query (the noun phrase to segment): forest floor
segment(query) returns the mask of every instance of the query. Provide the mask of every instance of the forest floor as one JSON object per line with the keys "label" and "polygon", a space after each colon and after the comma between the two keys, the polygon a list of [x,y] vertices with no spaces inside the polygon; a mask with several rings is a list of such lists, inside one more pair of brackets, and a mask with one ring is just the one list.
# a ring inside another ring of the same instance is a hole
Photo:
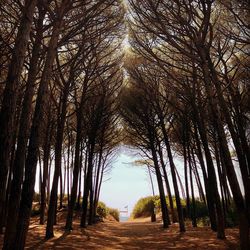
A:
{"label": "forest floor", "polygon": [[[151,250],[156,249],[198,249],[202,250],[209,249],[228,249],[233,250],[238,249],[238,229],[226,229],[227,240],[220,240],[216,239],[216,233],[212,232],[208,227],[204,227],[192,228],[191,226],[187,226],[187,230],[184,234],[179,232],[178,224],[173,224],[167,229],[163,229],[159,222],[151,223],[148,218],[119,223],[114,221],[106,221],[90,226],[86,229],[82,229],[79,227],[79,223],[74,223],[74,230],[66,233],[63,229],[64,224],[64,220],[59,218],[58,225],[55,226],[55,237],[49,240],[44,240],[45,230],[45,226],[39,225],[37,218],[32,218],[25,249],[59,249],[63,250],[74,249],[124,249],[128,250],[139,249]],[[2,248],[2,235],[0,238],[0,248]]]}

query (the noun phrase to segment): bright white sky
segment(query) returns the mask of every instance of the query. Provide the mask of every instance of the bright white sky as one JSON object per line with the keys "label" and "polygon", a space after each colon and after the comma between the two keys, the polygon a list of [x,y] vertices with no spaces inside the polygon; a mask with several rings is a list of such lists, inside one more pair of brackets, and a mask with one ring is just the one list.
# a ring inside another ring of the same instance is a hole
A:
{"label": "bright white sky", "polygon": [[[131,213],[134,206],[137,201],[141,198],[147,196],[152,195],[152,190],[151,186],[148,172],[147,167],[143,166],[138,166],[132,163],[138,158],[126,150],[121,149],[116,161],[114,162],[112,172],[106,177],[107,181],[103,182],[100,195],[100,200],[104,202],[107,206],[123,210],[125,206],[128,206],[129,213]],[[158,193],[156,182],[155,183],[155,192]],[[153,176],[153,177],[155,181],[155,176]]]}

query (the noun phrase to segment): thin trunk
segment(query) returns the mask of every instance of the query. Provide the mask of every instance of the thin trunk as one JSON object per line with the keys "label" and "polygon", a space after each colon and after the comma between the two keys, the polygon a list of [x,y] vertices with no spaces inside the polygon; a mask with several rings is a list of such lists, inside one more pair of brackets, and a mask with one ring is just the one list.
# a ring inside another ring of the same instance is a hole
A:
{"label": "thin trunk", "polygon": [[191,157],[190,148],[189,145],[187,149],[188,153],[188,158],[189,168],[190,184],[191,188],[192,202],[192,217],[191,215],[192,223],[193,227],[197,227],[196,214],[196,206],[194,192],[193,182],[192,173],[192,162]]}
{"label": "thin trunk", "polygon": [[[215,156],[217,167],[218,174],[220,187],[221,195],[222,207],[223,205],[224,218],[226,215],[225,198],[225,192],[223,184],[223,178],[221,169],[220,158],[218,150],[218,146],[215,140],[214,144]],[[214,139],[217,140],[217,139],[218,138]],[[225,172],[224,174],[226,174]]]}
{"label": "thin trunk", "polygon": [[[63,205],[63,180],[62,169],[62,165],[60,168],[59,180],[60,178],[60,198],[59,209],[62,209]],[[61,159],[62,161],[62,158]]]}
{"label": "thin trunk", "polygon": [[159,166],[157,157],[157,153],[154,147],[153,143],[151,143],[151,150],[154,163],[156,174],[158,186],[160,196],[161,206],[162,215],[163,225],[164,228],[168,228],[168,227],[170,223],[169,215],[166,201],[164,189],[163,185],[162,178],[160,170],[160,166]]}
{"label": "thin trunk", "polygon": [[163,133],[165,145],[166,145],[168,155],[170,166],[172,177],[175,194],[177,210],[178,215],[180,232],[185,232],[185,226],[184,222],[183,211],[180,199],[179,191],[177,181],[175,169],[175,165],[173,159],[173,158],[167,133],[162,116],[160,119],[161,121],[161,128]]}
{"label": "thin trunk", "polygon": [[194,170],[194,174],[196,179],[197,185],[199,189],[199,193],[201,198],[201,202],[202,200],[205,204],[207,203],[206,200],[205,194],[202,186],[199,174],[197,167],[194,151],[192,148],[192,157]]}
{"label": "thin trunk", "polygon": [[63,152],[63,162],[64,170],[63,185],[63,196],[65,197],[66,184],[66,180],[67,168],[67,163],[65,155],[66,155],[64,150]]}
{"label": "thin trunk", "polygon": [[60,207],[62,207],[62,169],[61,171],[62,165],[62,149],[64,130],[66,118],[67,108],[67,103],[70,87],[70,81],[69,81],[65,83],[65,84],[62,96],[59,106],[57,122],[57,133],[56,137],[55,154],[55,167],[52,187],[49,206],[47,223],[46,232],[46,239],[50,238],[54,236],[53,227],[53,226],[56,222],[56,210],[57,206],[58,188],[58,183],[60,175],[61,177],[61,182],[60,189],[61,193],[60,198],[61,196],[60,203]]}
{"label": "thin trunk", "polygon": [[82,176],[82,168],[83,152],[82,153],[83,149],[81,147],[80,159],[80,163],[79,176],[78,191],[78,195],[76,207],[78,209],[80,209],[80,206],[81,192]]}
{"label": "thin trunk", "polygon": [[68,204],[69,206],[69,202],[70,188],[70,179],[69,181],[70,177],[70,147],[71,149],[70,144],[70,137],[68,134],[69,146],[68,144],[67,157],[67,170],[66,168],[67,172],[67,196]]}
{"label": "thin trunk", "polygon": [[78,191],[77,206],[76,204],[77,209],[80,209],[81,203],[81,201],[80,203],[82,193],[81,192],[82,181],[83,163],[82,165],[83,159],[83,143],[81,143],[80,161],[79,177]]}
{"label": "thin trunk", "polygon": [[93,176],[91,179],[89,197],[89,210],[88,225],[92,225],[93,224],[94,214],[94,198],[93,183]]}
{"label": "thin trunk", "polygon": [[47,180],[47,198],[46,200],[48,205],[50,198],[50,186],[51,182],[50,180],[52,165],[53,158],[51,156],[49,159],[48,177]]}
{"label": "thin trunk", "polygon": [[176,224],[177,220],[174,208],[172,193],[170,187],[168,177],[167,175],[165,163],[164,164],[163,156],[160,146],[157,148],[159,148],[158,151],[161,164],[163,171],[166,187],[168,195],[170,208],[172,216],[172,220],[174,224],[175,222]]}
{"label": "thin trunk", "polygon": [[[216,231],[217,225],[216,220],[216,216],[214,204],[214,198],[212,194],[211,185],[213,184],[210,184],[212,180],[207,178],[207,173],[203,156],[201,148],[201,144],[200,139],[201,138],[202,143],[204,150],[206,147],[206,154],[205,152],[206,161],[207,159],[206,155],[210,154],[207,151],[207,145],[206,136],[205,132],[202,127],[203,123],[197,123],[200,121],[196,120],[197,124],[197,126],[194,122],[195,132],[194,130],[195,139],[197,150],[197,156],[199,160],[203,175],[204,182],[206,194],[207,207],[208,207],[210,221],[212,230]],[[199,139],[198,130],[201,131],[200,135],[202,134]],[[195,117],[199,119],[198,115]]]}
{"label": "thin trunk", "polygon": [[223,174],[222,175],[222,183],[224,184],[222,184],[224,188],[225,196],[225,205],[227,213],[229,210],[229,206],[231,203],[232,197],[231,199],[230,189],[229,191],[230,187],[228,186],[227,173],[226,169],[225,165],[226,166],[224,162],[224,157],[221,155],[223,154],[222,151],[220,144],[219,145],[219,152],[221,163],[221,169]]}
{"label": "thin trunk", "polygon": [[98,193],[99,181],[101,172],[102,160],[102,156],[103,150],[102,150],[103,148],[101,143],[100,148],[99,157],[98,161],[97,170],[95,187],[94,194],[94,215],[96,215],[96,210],[98,203]]}
{"label": "thin trunk", "polygon": [[90,144],[88,154],[88,163],[86,171],[86,176],[84,184],[84,189],[82,205],[82,213],[80,225],[82,227],[86,227],[87,215],[88,202],[89,194],[91,188],[92,180],[92,174],[93,168],[92,163],[93,165],[94,146],[95,143],[93,142],[91,143],[90,141]]}
{"label": "thin trunk", "polygon": [[77,121],[77,133],[76,137],[75,154],[75,158],[73,174],[73,184],[71,190],[71,194],[70,199],[67,216],[65,228],[67,230],[72,230],[73,216],[73,211],[75,206],[77,195],[77,189],[79,176],[80,162],[80,155],[81,141],[82,137],[81,135],[82,133],[81,116],[82,115],[78,114]]}
{"label": "thin trunk", "polygon": [[50,121],[51,110],[49,113],[47,124],[48,123],[46,131],[46,133],[44,145],[44,150],[43,148],[44,153],[43,164],[44,171],[43,172],[43,178],[41,186],[41,196],[40,215],[40,224],[43,225],[44,223],[45,216],[46,202],[46,189],[48,178],[48,174],[49,162],[51,146],[52,134],[52,127]]}
{"label": "thin trunk", "polygon": [[[42,167],[41,154],[39,149],[38,158],[39,159],[38,162],[39,169],[38,184],[39,184],[38,187],[39,187],[38,192],[39,197],[41,197],[41,192],[42,180],[43,172],[42,174],[43,169],[42,171]],[[39,204],[41,204],[41,200],[39,200]]]}
{"label": "thin trunk", "polygon": [[186,194],[186,205],[187,213],[187,217],[190,218],[190,200],[189,193],[188,176],[188,170],[187,157],[186,146],[187,145],[183,144],[184,160],[184,174],[185,178]]}

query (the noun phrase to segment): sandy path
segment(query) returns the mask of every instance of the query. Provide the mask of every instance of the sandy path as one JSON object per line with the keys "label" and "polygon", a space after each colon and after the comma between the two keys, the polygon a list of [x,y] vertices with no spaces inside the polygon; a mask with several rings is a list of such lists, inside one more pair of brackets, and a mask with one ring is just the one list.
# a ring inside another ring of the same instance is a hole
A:
{"label": "sandy path", "polygon": [[186,233],[179,233],[177,225],[173,225],[167,229],[163,229],[160,223],[152,223],[143,221],[141,222],[128,222],[122,223],[110,222],[100,223],[94,226],[90,226],[86,229],[80,229],[79,224],[75,224],[72,232],[68,233],[64,233],[62,224],[56,225],[56,234],[54,238],[47,241],[44,238],[44,231],[45,227],[40,225],[32,224],[29,231],[26,247],[26,249],[60,249],[64,250],[71,249],[131,249],[144,249],[148,250],[159,249],[198,249],[202,250],[209,249],[237,249],[238,233],[236,229],[227,230],[227,239],[223,241],[216,239],[216,234],[208,228],[199,228],[195,229],[188,227]]}

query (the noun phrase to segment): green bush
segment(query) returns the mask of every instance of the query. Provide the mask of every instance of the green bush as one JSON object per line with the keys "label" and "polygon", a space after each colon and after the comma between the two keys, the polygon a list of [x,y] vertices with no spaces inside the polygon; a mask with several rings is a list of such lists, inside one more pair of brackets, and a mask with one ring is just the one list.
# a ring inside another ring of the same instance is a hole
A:
{"label": "green bush", "polygon": [[[160,198],[157,194],[157,196],[150,196],[139,199],[135,206],[132,213],[132,217],[135,218],[151,216],[151,214],[153,206],[154,205],[156,212],[157,213],[161,211],[161,203]],[[172,196],[175,213],[176,211],[176,201],[174,195],[173,198]],[[170,213],[170,208],[169,199],[170,198],[166,197],[166,202]],[[185,205],[185,200],[181,199],[181,203],[184,207]]]}
{"label": "green bush", "polygon": [[153,208],[159,209],[160,205],[160,201],[159,196],[150,196],[139,199],[138,201],[133,209],[132,213],[132,217],[135,218],[151,216]]}
{"label": "green bush", "polygon": [[101,217],[102,218],[106,218],[106,217],[108,214],[108,208],[104,202],[99,201],[97,207],[97,215]]}
{"label": "green bush", "polygon": [[[203,202],[198,200],[195,200],[195,206],[196,218],[208,217],[209,216],[208,211],[207,205]],[[191,214],[191,219],[193,216],[193,205],[191,201],[190,209],[191,211],[190,210]]]}
{"label": "green bush", "polygon": [[229,208],[229,209],[226,214],[226,220],[225,218],[226,224],[226,226],[229,227],[234,227],[238,225],[238,216],[236,208],[234,204],[232,204]]}
{"label": "green bush", "polygon": [[117,209],[107,207],[105,203],[100,201],[98,202],[97,211],[97,215],[101,217],[101,218],[105,218],[108,216],[106,215],[111,215],[115,220],[119,221],[119,210]]}
{"label": "green bush", "polygon": [[117,221],[119,221],[119,210],[117,209],[112,208],[108,208],[108,213]]}
{"label": "green bush", "polygon": [[197,225],[202,227],[205,226],[210,226],[210,220],[208,216],[204,216],[206,217],[202,217],[197,219]]}

